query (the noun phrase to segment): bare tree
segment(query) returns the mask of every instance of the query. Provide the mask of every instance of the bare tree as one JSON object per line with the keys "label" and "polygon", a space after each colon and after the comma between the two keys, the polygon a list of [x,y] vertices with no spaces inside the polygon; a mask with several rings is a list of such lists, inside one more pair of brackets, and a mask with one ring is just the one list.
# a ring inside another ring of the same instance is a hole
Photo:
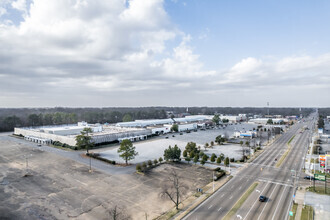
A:
{"label": "bare tree", "polygon": [[116,204],[114,207],[109,210],[110,219],[113,220],[129,220],[131,219],[129,215],[127,214],[125,209],[121,208],[119,208]]}
{"label": "bare tree", "polygon": [[162,191],[159,195],[163,198],[169,198],[175,205],[177,210],[179,209],[178,207],[181,202],[182,196],[185,194],[188,187],[184,184],[180,182],[180,178],[174,169],[173,168],[170,174],[170,175],[164,183],[162,187]]}

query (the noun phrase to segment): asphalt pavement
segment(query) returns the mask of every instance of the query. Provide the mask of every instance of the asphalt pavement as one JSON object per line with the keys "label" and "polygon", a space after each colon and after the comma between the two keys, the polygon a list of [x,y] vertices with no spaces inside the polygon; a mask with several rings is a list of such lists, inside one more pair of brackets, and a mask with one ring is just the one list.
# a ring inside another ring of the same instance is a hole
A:
{"label": "asphalt pavement", "polygon": [[[299,178],[305,152],[307,151],[308,141],[311,130],[307,130],[299,134],[300,129],[305,125],[311,126],[315,121],[308,120],[306,123],[295,123],[290,129],[275,140],[273,144],[266,149],[259,157],[249,164],[224,186],[185,217],[184,219],[203,220],[222,219],[240,198],[253,182],[260,182],[255,191],[252,193],[231,219],[287,219],[290,208],[293,200],[294,190],[299,183]],[[287,143],[295,134],[295,138],[291,142],[292,149],[279,168],[275,167],[276,162],[275,158],[279,159],[284,154],[288,147]],[[267,197],[266,202],[259,202],[258,199],[261,194]]]}

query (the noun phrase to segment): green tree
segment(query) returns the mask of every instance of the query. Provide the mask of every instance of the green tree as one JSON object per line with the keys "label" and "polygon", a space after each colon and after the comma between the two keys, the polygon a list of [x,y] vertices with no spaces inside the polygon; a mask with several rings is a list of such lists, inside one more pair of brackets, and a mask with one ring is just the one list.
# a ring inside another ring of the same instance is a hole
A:
{"label": "green tree", "polygon": [[22,122],[20,118],[19,118],[15,115],[11,116],[9,116],[5,118],[4,117],[3,123],[0,124],[6,125],[5,126],[5,130],[10,131],[10,130],[14,130],[15,127],[18,127],[22,125]]}
{"label": "green tree", "polygon": [[177,161],[180,160],[181,153],[181,149],[176,145],[172,148],[170,145],[169,148],[164,150],[164,159],[167,160]]}
{"label": "green tree", "polygon": [[216,161],[217,164],[221,164],[221,158],[219,156]]}
{"label": "green tree", "polygon": [[218,114],[215,114],[212,119],[212,120],[217,126],[219,124],[220,118]]}
{"label": "green tree", "polygon": [[209,157],[208,155],[204,154],[202,158],[202,160],[207,161]]}
{"label": "green tree", "polygon": [[185,159],[188,163],[188,165],[191,160],[191,158],[190,157],[186,157]]}
{"label": "green tree", "polygon": [[225,158],[224,154],[222,152],[219,156],[219,158],[223,161]]}
{"label": "green tree", "polygon": [[228,123],[229,121],[230,120],[225,118],[221,121],[224,123]]}
{"label": "green tree", "polygon": [[184,150],[183,153],[183,157],[187,157],[187,150]]}
{"label": "green tree", "polygon": [[85,127],[81,133],[81,134],[76,136],[76,145],[78,148],[79,149],[86,149],[88,154],[90,148],[92,148],[94,144],[92,141],[92,137],[89,135],[92,133],[92,129],[89,127]]}
{"label": "green tree", "polygon": [[42,118],[40,118],[40,115],[34,114],[30,114],[28,117],[29,124],[33,126],[41,125],[42,123]]}
{"label": "green tree", "polygon": [[206,162],[205,160],[202,160],[201,163],[202,167]]}
{"label": "green tree", "polygon": [[49,113],[48,113],[44,115],[43,116],[43,121],[44,125],[53,125],[53,115]]}
{"label": "green tree", "polygon": [[178,132],[178,124],[173,124],[171,128],[171,131]]}
{"label": "green tree", "polygon": [[210,144],[213,149],[214,144],[213,140],[212,142],[211,140]]}
{"label": "green tree", "polygon": [[268,119],[267,122],[267,124],[273,124],[273,120],[272,119]]}
{"label": "green tree", "polygon": [[132,121],[132,116],[129,114],[125,114],[122,119],[123,122],[128,122]]}
{"label": "green tree", "polygon": [[154,159],[154,165],[157,165],[158,164],[158,160],[156,159]]}
{"label": "green tree", "polygon": [[188,142],[185,148],[185,149],[187,152],[187,153],[191,154],[189,153],[194,152],[194,154],[199,153],[199,151],[196,146],[196,143],[192,142]]}
{"label": "green tree", "polygon": [[191,152],[190,152],[189,156],[190,158],[194,158],[195,157],[195,153],[193,151]]}
{"label": "green tree", "polygon": [[196,164],[199,160],[199,158],[197,154],[194,158],[193,162]]}
{"label": "green tree", "polygon": [[224,163],[225,166],[228,166],[229,164],[229,159],[230,158],[226,157]]}
{"label": "green tree", "polygon": [[148,165],[149,167],[152,166],[152,161],[150,160],[148,160]]}
{"label": "green tree", "polygon": [[211,156],[210,160],[211,162],[215,162],[215,159],[218,157],[213,153]]}
{"label": "green tree", "polygon": [[117,152],[122,154],[118,155],[125,160],[127,166],[129,160],[131,160],[135,158],[138,154],[139,153],[135,151],[135,148],[130,140],[126,139],[121,142],[120,146],[117,151]]}
{"label": "green tree", "polygon": [[206,148],[210,147],[209,146],[209,144],[207,143],[205,143],[204,147],[206,151]]}
{"label": "green tree", "polygon": [[162,156],[161,158],[160,156],[158,160],[159,162],[160,164],[163,160]]}
{"label": "green tree", "polygon": [[141,164],[137,164],[136,166],[136,170],[139,172],[143,171],[142,170]]}
{"label": "green tree", "polygon": [[222,137],[222,135],[220,135],[216,137],[215,142],[216,142],[220,145],[222,145],[224,141],[225,143],[226,139],[227,138]]}

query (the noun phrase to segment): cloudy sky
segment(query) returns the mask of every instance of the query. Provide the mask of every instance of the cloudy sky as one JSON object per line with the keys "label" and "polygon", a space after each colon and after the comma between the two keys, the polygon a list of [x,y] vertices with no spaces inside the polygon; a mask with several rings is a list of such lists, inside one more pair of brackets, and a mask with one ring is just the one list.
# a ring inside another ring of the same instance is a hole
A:
{"label": "cloudy sky", "polygon": [[265,106],[268,101],[271,106],[330,106],[330,1],[324,0],[311,1],[305,0],[148,0],[0,0],[0,107],[42,107],[65,106],[69,107],[88,106],[100,107],[107,106]]}

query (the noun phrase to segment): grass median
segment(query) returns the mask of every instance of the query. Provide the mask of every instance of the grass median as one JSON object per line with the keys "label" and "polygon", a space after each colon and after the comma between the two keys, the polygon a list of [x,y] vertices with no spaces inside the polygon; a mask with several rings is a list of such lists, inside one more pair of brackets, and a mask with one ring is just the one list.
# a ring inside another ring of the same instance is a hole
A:
{"label": "grass median", "polygon": [[259,183],[258,182],[254,182],[248,189],[235,204],[231,209],[226,215],[223,219],[223,220],[227,220],[231,219],[231,218],[238,210],[246,200],[249,196],[252,193]]}
{"label": "grass median", "polygon": [[302,210],[301,219],[302,220],[313,220],[313,207],[308,205],[305,205]]}
{"label": "grass median", "polygon": [[293,216],[289,216],[289,220],[294,220],[296,215],[298,204],[297,203],[293,203],[292,208]]}
{"label": "grass median", "polygon": [[294,138],[295,136],[296,135],[292,136],[290,140],[289,140],[287,144],[288,146],[288,148],[278,161],[275,166],[278,167],[280,167],[283,162],[291,150],[292,148],[290,144]]}

